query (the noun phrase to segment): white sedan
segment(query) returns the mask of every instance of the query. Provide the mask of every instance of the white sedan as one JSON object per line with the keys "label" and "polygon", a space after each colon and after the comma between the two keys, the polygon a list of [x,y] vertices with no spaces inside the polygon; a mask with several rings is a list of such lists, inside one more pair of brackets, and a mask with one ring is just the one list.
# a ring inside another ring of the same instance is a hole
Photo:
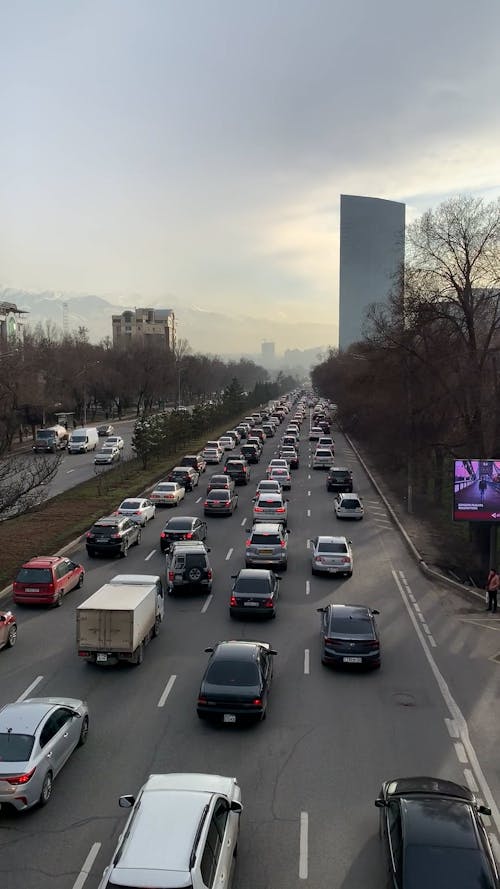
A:
{"label": "white sedan", "polygon": [[123,501],[116,512],[120,515],[124,515],[144,527],[146,523],[155,517],[156,506],[150,500],[143,498],[130,498]]}
{"label": "white sedan", "polygon": [[202,455],[207,464],[214,465],[218,465],[221,461],[222,455],[220,450],[215,448],[203,448]]}
{"label": "white sedan", "polygon": [[116,446],[119,450],[123,450],[124,446],[124,441],[122,437],[117,435],[113,435],[107,437],[103,445],[103,448],[107,448],[110,446]]}
{"label": "white sedan", "polygon": [[223,447],[224,451],[231,450],[235,448],[236,444],[235,440],[232,436],[224,435],[219,440],[220,445]]}
{"label": "white sedan", "polygon": [[150,500],[159,506],[178,506],[179,502],[185,497],[185,488],[177,482],[158,482],[150,496]]}

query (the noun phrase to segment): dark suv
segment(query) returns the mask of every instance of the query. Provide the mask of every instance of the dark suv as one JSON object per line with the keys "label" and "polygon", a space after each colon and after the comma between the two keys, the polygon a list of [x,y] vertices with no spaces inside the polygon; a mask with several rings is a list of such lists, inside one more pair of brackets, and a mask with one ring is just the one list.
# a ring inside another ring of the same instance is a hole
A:
{"label": "dark suv", "polygon": [[180,466],[186,467],[191,466],[194,470],[200,474],[205,471],[207,465],[205,460],[201,453],[198,453],[193,455],[186,455],[182,458],[180,462]]}
{"label": "dark suv", "polygon": [[248,463],[257,464],[260,460],[260,454],[256,445],[250,444],[245,444],[241,446],[241,452],[244,457]]}
{"label": "dark suv", "polygon": [[184,540],[192,540],[205,541],[207,534],[207,523],[197,517],[187,516],[175,516],[168,520],[160,536],[160,543],[161,551],[165,552],[170,549],[174,543]]}
{"label": "dark suv", "polygon": [[167,559],[166,574],[168,595],[172,595],[181,588],[200,588],[207,593],[211,592],[213,575],[208,555],[210,551],[203,542],[195,540],[186,540],[173,543]]}
{"label": "dark suv", "polygon": [[86,547],[89,558],[99,554],[106,554],[119,555],[126,557],[130,546],[139,544],[141,540],[141,526],[125,516],[114,515],[99,519],[86,534]]}
{"label": "dark suv", "polygon": [[175,466],[168,474],[166,480],[169,481],[176,482],[185,488],[186,493],[192,491],[194,487],[198,485],[199,479],[199,472],[190,465],[188,466]]}
{"label": "dark suv", "polygon": [[332,466],[328,472],[326,483],[327,490],[332,492],[341,493],[353,493],[353,483],[351,470],[347,468]]}
{"label": "dark suv", "polygon": [[248,485],[250,478],[250,470],[245,459],[231,458],[226,461],[224,469],[224,473],[230,476],[234,480],[237,485]]}

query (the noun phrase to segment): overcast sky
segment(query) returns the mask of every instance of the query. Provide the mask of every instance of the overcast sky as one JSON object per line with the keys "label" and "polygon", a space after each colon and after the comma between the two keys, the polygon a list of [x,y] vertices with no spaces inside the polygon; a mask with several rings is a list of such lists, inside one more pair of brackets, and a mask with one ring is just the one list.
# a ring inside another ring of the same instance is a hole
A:
{"label": "overcast sky", "polygon": [[[0,180],[0,282],[1,286],[97,294],[124,305],[171,304],[282,322],[282,338],[275,336],[278,350],[336,342],[340,193],[369,195],[407,202],[407,220],[455,193],[470,192],[492,198],[500,195],[500,2],[491,0],[281,0],[0,0]],[[226,351],[249,350],[242,326],[235,326],[234,344],[207,343],[207,348]],[[305,321],[309,322],[306,341],[301,341],[300,324]]]}

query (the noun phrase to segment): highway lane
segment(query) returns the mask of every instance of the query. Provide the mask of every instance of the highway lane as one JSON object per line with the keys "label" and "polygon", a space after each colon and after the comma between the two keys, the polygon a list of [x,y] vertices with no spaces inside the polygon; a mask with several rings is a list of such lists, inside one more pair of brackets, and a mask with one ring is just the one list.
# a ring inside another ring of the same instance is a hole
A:
{"label": "highway lane", "polygon": [[[368,512],[363,523],[339,524],[333,516],[332,495],[326,495],[324,474],[307,468],[308,444],[304,427],[300,469],[294,473],[289,512],[291,557],[288,572],[283,574],[280,609],[275,622],[230,621],[227,610],[230,575],[243,565],[245,519],[249,520],[254,486],[239,489],[240,505],[233,518],[209,518],[209,539],[215,579],[210,605],[199,596],[167,599],[167,618],[160,635],[147,649],[142,667],[101,670],[78,661],[75,644],[75,606],[116,573],[164,570],[158,543],[164,512],[146,529],[140,547],[132,549],[126,561],[89,560],[77,553],[88,569],[85,587],[71,594],[59,610],[19,610],[19,646],[0,655],[3,682],[0,691],[0,704],[12,700],[41,676],[33,694],[68,694],[87,698],[92,715],[88,745],[74,755],[57,780],[49,807],[20,816],[5,809],[0,813],[1,883],[8,889],[72,889],[91,848],[97,853],[85,886],[95,889],[126,817],[116,804],[120,793],[136,791],[151,771],[204,770],[236,775],[242,785],[244,805],[237,885],[244,889],[331,885],[344,888],[384,885],[373,800],[383,779],[397,774],[434,773],[464,781],[464,767],[475,775],[470,763],[460,762],[449,728],[449,711],[418,637],[400,590],[402,572],[436,642],[431,652],[468,719],[468,695],[480,700],[487,669],[496,676],[494,663],[476,655],[461,668],[469,675],[464,695],[446,631],[448,614],[439,611],[440,594],[413,570],[414,565],[341,436],[337,435],[338,463],[351,462]],[[278,651],[267,722],[251,728],[216,728],[199,722],[194,711],[198,685],[207,657],[203,649],[219,639],[231,637],[268,639]],[[382,670],[371,674],[333,672],[320,664],[318,606],[333,597],[338,601],[359,601],[379,608],[383,651]],[[353,538],[355,566],[353,579],[314,578],[310,575],[308,538],[337,527]],[[200,515],[204,481],[177,512]],[[495,789],[496,759],[484,748],[480,757],[485,776]],[[254,482],[263,475],[267,459],[254,469]],[[265,455],[274,451],[276,439],[266,442]],[[486,683],[491,695],[495,678]]]}

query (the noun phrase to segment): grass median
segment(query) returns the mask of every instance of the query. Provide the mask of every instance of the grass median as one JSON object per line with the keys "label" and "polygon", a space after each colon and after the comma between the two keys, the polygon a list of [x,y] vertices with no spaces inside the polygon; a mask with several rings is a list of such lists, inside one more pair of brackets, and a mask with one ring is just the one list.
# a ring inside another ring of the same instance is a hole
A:
{"label": "grass median", "polygon": [[[54,554],[75,538],[86,532],[95,520],[112,512],[127,497],[132,497],[149,488],[165,475],[187,453],[197,453],[208,438],[221,436],[232,425],[227,424],[198,440],[186,442],[176,451],[152,462],[146,470],[139,459],[129,460],[54,497],[23,515],[0,523],[0,550],[2,554],[0,565],[0,590],[11,583],[20,565],[34,556]],[[220,468],[213,465],[212,469],[215,473]]]}

